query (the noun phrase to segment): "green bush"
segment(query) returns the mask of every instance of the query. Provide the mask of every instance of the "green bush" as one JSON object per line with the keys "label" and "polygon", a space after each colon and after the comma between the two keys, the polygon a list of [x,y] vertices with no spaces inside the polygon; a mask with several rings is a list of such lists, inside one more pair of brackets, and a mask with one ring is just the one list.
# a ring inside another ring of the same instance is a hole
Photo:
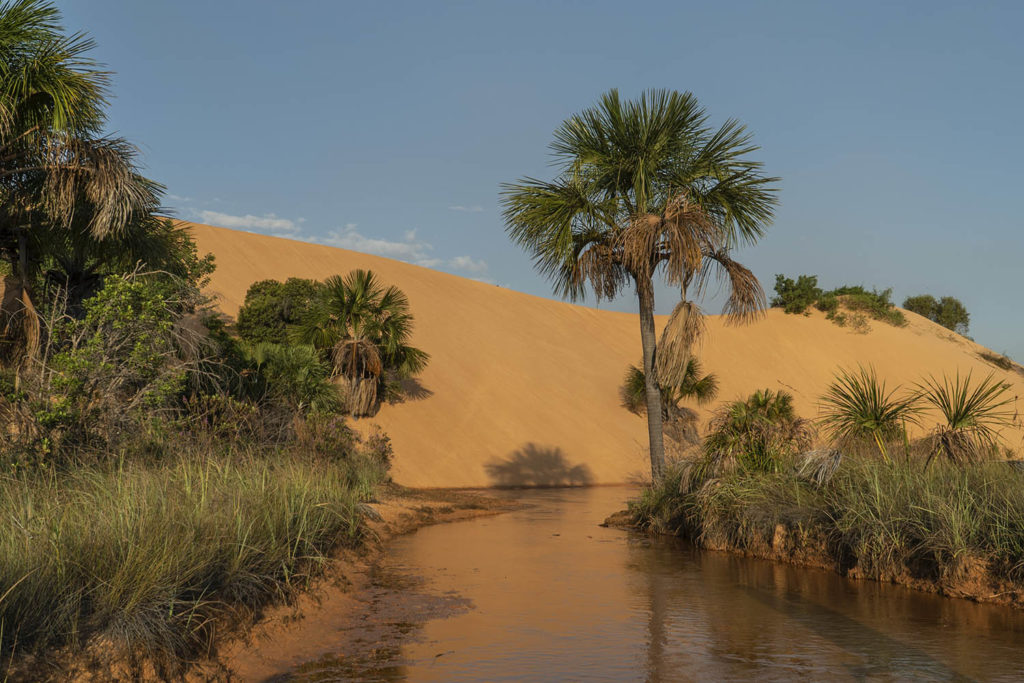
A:
{"label": "green bush", "polygon": [[906,298],[903,304],[903,308],[919,314],[961,335],[966,335],[969,330],[970,315],[961,301],[951,296],[945,296],[938,300],[932,295],[919,295]]}
{"label": "green bush", "polygon": [[822,291],[817,284],[817,276],[799,275],[796,281],[777,273],[775,287],[776,296],[772,299],[771,306],[780,307],[787,313],[803,313],[821,297]]}
{"label": "green bush", "polygon": [[243,304],[237,316],[236,331],[242,339],[252,344],[265,343],[284,344],[288,342],[288,328],[304,321],[322,293],[322,285],[312,280],[299,278],[290,278],[284,282],[273,280],[264,280],[253,283],[248,290]]}
{"label": "green bush", "polygon": [[[855,313],[860,312],[871,318],[897,326],[904,326],[907,322],[901,311],[897,310],[891,300],[892,290],[868,290],[861,286],[851,286],[847,285],[828,291],[821,290],[817,283],[817,276],[799,275],[796,281],[778,273],[775,286],[776,296],[772,301],[773,306],[782,308],[787,313],[805,313],[811,305],[826,313],[827,318],[844,327],[848,319],[840,312],[840,308],[845,308]],[[855,325],[856,331],[864,332],[869,329],[865,321]]]}
{"label": "green bush", "polygon": [[792,406],[792,396],[786,392],[767,389],[757,391],[745,400],[732,402],[717,411],[709,426],[709,432],[704,443],[704,452],[711,458],[734,462],[744,469],[760,471],[774,471],[791,455],[810,446],[813,440],[814,432],[809,422],[797,416]]}

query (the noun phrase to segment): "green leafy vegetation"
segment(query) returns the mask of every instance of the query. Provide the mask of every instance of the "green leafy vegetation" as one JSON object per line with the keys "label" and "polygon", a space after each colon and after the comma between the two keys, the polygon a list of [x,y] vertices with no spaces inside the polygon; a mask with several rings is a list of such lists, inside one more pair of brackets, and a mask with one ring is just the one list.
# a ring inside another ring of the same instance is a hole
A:
{"label": "green leafy vegetation", "polygon": [[792,396],[785,392],[766,389],[757,391],[745,400],[731,402],[719,409],[712,419],[703,446],[706,456],[716,462],[735,462],[740,468],[759,471],[774,471],[789,457],[811,445],[815,432],[809,422],[797,416],[792,405]]}
{"label": "green leafy vegetation", "polygon": [[1024,484],[1024,474],[997,461],[964,468],[943,459],[926,468],[917,460],[894,459],[886,461],[871,457],[846,457],[827,482],[820,485],[800,475],[798,464],[767,472],[741,468],[723,472],[697,463],[680,463],[630,505],[638,524],[657,532],[679,534],[707,548],[736,549],[762,556],[784,558],[833,568],[842,573],[884,580],[901,577],[926,581],[956,594],[965,580],[987,592],[973,595],[982,599],[1002,590],[1024,589],[1024,499],[1018,494]]}
{"label": "green leafy vegetation", "polygon": [[772,306],[782,308],[786,313],[805,314],[812,306],[826,313],[826,317],[841,326],[850,326],[855,332],[869,332],[868,318],[881,321],[896,326],[906,325],[906,319],[902,312],[895,308],[891,300],[892,290],[868,290],[861,286],[843,286],[826,291],[818,287],[817,276],[801,275],[795,280],[778,273],[775,286],[776,295],[772,300]]}
{"label": "green leafy vegetation", "polygon": [[[364,504],[387,477],[391,442],[380,432],[361,440],[346,422],[347,394],[339,391],[335,378],[348,378],[354,353],[357,378],[375,377],[383,386],[423,369],[427,355],[407,344],[413,317],[403,294],[360,272],[322,284],[306,280],[255,283],[236,330],[211,308],[202,290],[214,268],[212,256],[201,256],[186,229],[158,214],[164,188],[138,174],[131,144],[102,134],[109,73],[87,57],[93,42],[80,34],[64,35],[55,6],[39,0],[0,3],[0,189],[4,210],[0,212],[0,478],[0,648],[5,676],[65,679],[76,656],[96,656],[138,678],[145,669],[164,679],[181,677],[191,662],[214,651],[217,635],[251,619],[263,605],[289,599],[325,568],[333,549],[358,543],[363,535]],[[296,329],[321,329],[306,343],[294,338]]]}
{"label": "green leafy vegetation", "polygon": [[101,642],[119,653],[123,662],[147,662],[168,677],[180,675],[188,663],[212,650],[218,628],[251,618],[261,606],[290,598],[323,571],[334,548],[358,544],[364,531],[359,505],[382,478],[383,466],[378,457],[354,449],[343,456],[317,459],[304,452],[234,452],[213,456],[205,450],[188,452],[158,465],[135,462],[130,456],[118,467],[85,468],[61,475],[4,475],[0,477],[0,641],[4,654],[36,654],[36,660],[15,662],[16,667],[39,672],[52,665],[45,654],[56,648],[84,649]]}
{"label": "green leafy vegetation", "polygon": [[874,443],[883,457],[888,458],[888,453],[893,443],[906,441],[906,424],[916,423],[919,412],[917,391],[899,395],[899,387],[887,392],[885,381],[880,379],[873,368],[860,367],[855,371],[842,370],[822,398],[822,412],[821,423],[835,441],[842,445],[854,445],[866,443]]}
{"label": "green leafy vegetation", "polygon": [[932,295],[918,295],[906,298],[902,307],[923,316],[959,334],[966,336],[969,330],[970,316],[963,303],[954,297],[946,296],[938,300]]}
{"label": "green leafy vegetation", "polygon": [[[684,536],[706,548],[738,550],[756,555],[808,563],[867,578],[925,582],[944,591],[981,598],[1024,589],[1024,503],[1018,493],[1024,484],[1024,471],[1002,460],[999,430],[1013,422],[1007,386],[989,376],[979,382],[965,375],[925,380],[911,390],[888,389],[873,369],[840,372],[822,399],[821,424],[829,441],[810,451],[814,439],[802,431],[787,432],[786,425],[797,419],[787,396],[766,391],[722,407],[711,424],[701,456],[680,460],[629,505],[634,521],[644,529]],[[930,434],[911,442],[905,429],[908,422],[923,423],[929,415],[939,420]],[[766,449],[762,430],[771,430],[777,439]]]}

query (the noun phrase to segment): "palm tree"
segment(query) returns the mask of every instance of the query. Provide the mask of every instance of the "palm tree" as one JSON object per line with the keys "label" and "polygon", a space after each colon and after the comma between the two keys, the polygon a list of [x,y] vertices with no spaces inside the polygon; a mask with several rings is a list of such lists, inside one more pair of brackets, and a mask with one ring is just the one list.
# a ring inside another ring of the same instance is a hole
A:
{"label": "palm tree", "polygon": [[[646,91],[638,100],[624,101],[612,89],[594,106],[566,120],[555,133],[550,147],[561,170],[552,182],[528,178],[503,186],[504,217],[510,238],[530,252],[539,271],[553,281],[556,293],[574,301],[584,296],[588,281],[597,299],[612,299],[632,284],[638,296],[652,476],[660,479],[665,463],[660,386],[675,384],[684,373],[689,355],[702,330],[702,312],[687,296],[700,297],[716,274],[728,280],[729,296],[724,311],[732,321],[748,320],[765,306],[765,296],[753,273],[730,258],[730,250],[738,244],[755,242],[771,220],[775,199],[772,179],[761,175],[761,164],[746,157],[757,149],[745,128],[732,119],[714,131],[707,126],[707,117],[692,94],[661,90]],[[654,279],[659,274],[671,285],[679,286],[682,295],[658,344],[654,319]]]}
{"label": "palm tree", "polygon": [[408,378],[423,370],[429,359],[429,354],[409,345],[413,320],[406,295],[395,286],[383,287],[372,272],[359,269],[344,276],[333,276],[325,281],[322,293],[309,316],[296,327],[293,334],[296,341],[309,344],[326,353],[332,365],[332,377],[339,377],[345,389],[348,410],[356,417],[374,413],[382,389],[387,389],[389,382]]}
{"label": "palm tree", "polygon": [[[668,419],[671,409],[686,400],[693,399],[700,405],[705,405],[717,398],[718,388],[718,378],[712,373],[704,374],[700,361],[694,357],[690,357],[687,361],[683,376],[677,383],[667,386],[663,383],[661,388],[663,419]],[[632,412],[640,414],[646,410],[646,379],[643,372],[639,367],[630,365],[627,370],[620,392],[623,406]]]}
{"label": "palm tree", "polygon": [[42,225],[70,226],[83,203],[90,207],[90,218],[85,228],[98,238],[121,229],[139,213],[150,210],[161,188],[138,174],[134,161],[135,149],[122,139],[101,136],[109,75],[85,55],[93,46],[93,41],[81,34],[63,35],[59,12],[52,3],[41,0],[17,0],[0,3],[0,255],[11,264],[22,310],[4,312],[23,316],[26,348],[31,351],[38,337],[38,324],[29,290],[31,259],[28,248],[30,235]]}

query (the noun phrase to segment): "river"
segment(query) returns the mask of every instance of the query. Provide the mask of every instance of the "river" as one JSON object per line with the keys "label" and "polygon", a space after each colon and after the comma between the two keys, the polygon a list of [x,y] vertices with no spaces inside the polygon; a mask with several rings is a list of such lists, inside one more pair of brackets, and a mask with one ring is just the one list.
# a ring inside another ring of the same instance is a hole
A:
{"label": "river", "polygon": [[434,681],[634,681],[773,680],[1024,680],[1024,614],[1011,609],[939,597],[889,585],[847,580],[828,572],[696,550],[677,539],[647,537],[598,525],[635,491],[626,487],[507,492],[527,506],[503,515],[429,527],[392,541],[370,588],[359,597],[366,610],[333,633],[324,634],[323,655],[269,680]]}

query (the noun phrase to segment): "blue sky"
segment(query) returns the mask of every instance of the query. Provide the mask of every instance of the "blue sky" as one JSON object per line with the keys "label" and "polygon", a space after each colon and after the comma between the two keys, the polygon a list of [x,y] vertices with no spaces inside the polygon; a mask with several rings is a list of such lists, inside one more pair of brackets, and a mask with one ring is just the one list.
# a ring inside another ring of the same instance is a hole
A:
{"label": "blue sky", "polygon": [[[917,292],[958,296],[972,313],[971,334],[980,342],[1024,360],[1024,312],[1021,300],[1024,218],[1018,209],[1024,141],[1020,120],[1024,102],[1024,3],[862,2],[603,3],[599,2],[335,2],[62,0],[66,27],[89,32],[99,43],[94,55],[116,72],[110,127],[141,147],[149,176],[164,183],[179,217],[371,251],[548,297],[549,285],[533,272],[528,257],[507,242],[498,207],[499,184],[525,175],[551,176],[547,145],[557,124],[614,86],[630,97],[649,87],[691,90],[716,122],[736,116],[754,132],[769,173],[783,178],[776,220],[765,240],[739,254],[770,290],[775,273],[816,273],[825,287],[846,283],[893,288],[897,301]],[[627,297],[605,307],[632,310]],[[666,312],[672,303],[663,290],[659,309]]]}

